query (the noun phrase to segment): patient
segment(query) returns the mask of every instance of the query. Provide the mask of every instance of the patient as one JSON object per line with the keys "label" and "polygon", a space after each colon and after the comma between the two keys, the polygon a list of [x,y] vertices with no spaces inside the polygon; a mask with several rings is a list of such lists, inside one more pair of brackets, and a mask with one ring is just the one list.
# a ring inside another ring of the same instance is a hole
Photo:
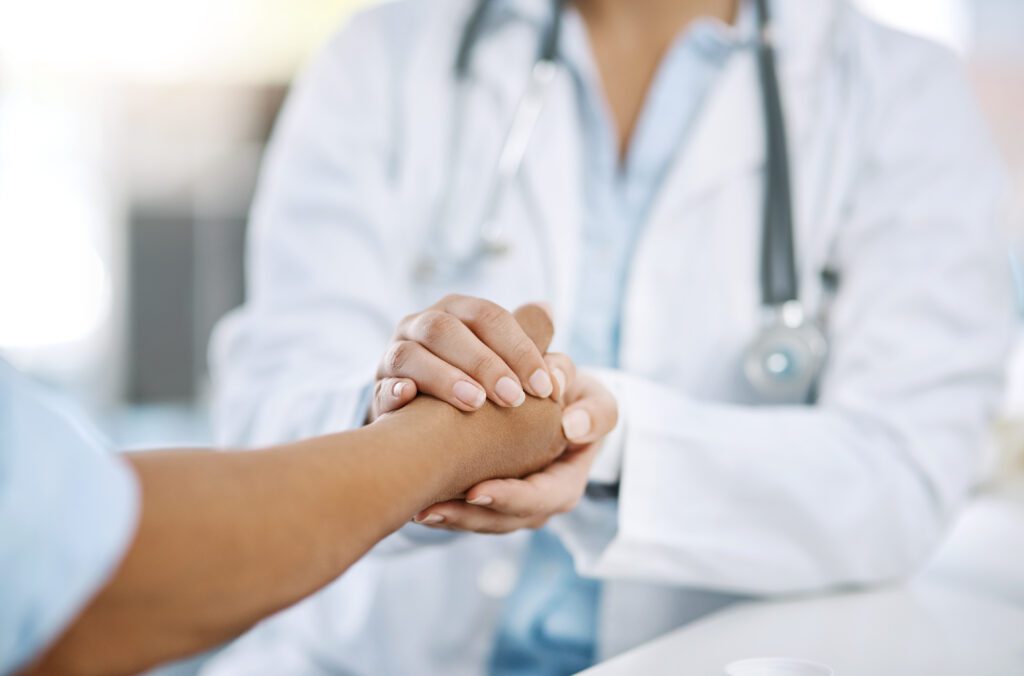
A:
{"label": "patient", "polygon": [[[81,578],[83,549],[75,550],[76,534],[48,525],[41,538],[32,524],[82,524],[79,514],[58,512],[74,502],[55,497],[66,492],[100,495],[88,484],[88,477],[39,476],[73,456],[77,468],[83,459],[112,466],[98,476],[129,478],[114,456],[101,452],[80,431],[17,389],[19,379],[0,370],[0,497],[26,496],[25,485],[64,490],[39,491],[38,504],[11,510],[0,499],[0,518],[5,535],[0,543],[0,673],[28,666],[28,673],[134,673],[166,660],[197,652],[232,638],[270,614],[296,602],[333,580],[379,541],[427,506],[461,496],[474,485],[490,479],[521,477],[549,465],[567,446],[561,430],[563,388],[573,384],[560,382],[549,399],[531,397],[518,409],[487,405],[470,414],[425,395],[365,428],[249,453],[217,453],[208,450],[157,452],[123,456],[133,470],[142,498],[137,517],[114,518],[125,525],[123,542],[114,547],[106,567],[117,569],[93,576],[100,590],[81,588],[80,601],[43,591],[67,587],[59,577]],[[537,306],[526,306],[515,315],[528,334],[543,351],[553,331],[547,314]],[[90,528],[77,542],[95,550],[102,530]],[[40,465],[35,459],[53,454],[59,462]],[[53,443],[65,427],[67,443]]]}

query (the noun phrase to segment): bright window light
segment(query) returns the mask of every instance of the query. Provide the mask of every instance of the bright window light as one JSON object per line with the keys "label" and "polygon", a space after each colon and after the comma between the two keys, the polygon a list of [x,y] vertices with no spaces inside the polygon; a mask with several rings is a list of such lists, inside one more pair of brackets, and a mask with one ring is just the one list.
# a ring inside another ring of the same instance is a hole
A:
{"label": "bright window light", "polygon": [[966,54],[971,48],[973,30],[971,13],[968,2],[964,0],[856,0],[856,4],[867,14],[881,22],[906,32],[922,36],[944,44],[962,54]]}
{"label": "bright window light", "polygon": [[82,143],[81,132],[73,122],[74,116],[61,113],[62,107],[36,92],[7,91],[0,99],[0,348],[27,349],[72,343],[90,338],[108,317],[111,291],[109,275],[96,248],[107,228],[108,213],[102,208],[95,170]]}
{"label": "bright window light", "polygon": [[76,342],[89,338],[99,327],[109,312],[110,288],[107,272],[97,252],[86,243],[51,239],[58,234],[51,228],[42,228],[36,232],[0,230],[0,347],[12,349],[29,349]]}
{"label": "bright window light", "polygon": [[154,82],[183,81],[288,81],[304,59],[336,29],[343,17],[369,0],[0,0],[0,61],[15,71],[88,79]]}

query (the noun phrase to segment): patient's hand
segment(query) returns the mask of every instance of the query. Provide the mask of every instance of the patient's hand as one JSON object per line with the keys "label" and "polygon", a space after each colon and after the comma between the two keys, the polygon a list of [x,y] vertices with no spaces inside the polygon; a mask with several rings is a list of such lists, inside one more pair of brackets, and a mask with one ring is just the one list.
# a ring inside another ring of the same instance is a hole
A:
{"label": "patient's hand", "polygon": [[617,421],[617,407],[614,397],[597,380],[585,375],[576,376],[571,361],[563,355],[549,355],[547,359],[557,379],[565,376],[563,428],[571,442],[566,452],[545,469],[521,479],[495,479],[478,484],[467,493],[466,500],[452,500],[435,505],[417,515],[416,522],[436,528],[484,533],[506,533],[526,528],[534,529],[543,526],[552,516],[572,510],[581,498],[587,485],[589,471],[600,445],[600,440],[613,429]]}

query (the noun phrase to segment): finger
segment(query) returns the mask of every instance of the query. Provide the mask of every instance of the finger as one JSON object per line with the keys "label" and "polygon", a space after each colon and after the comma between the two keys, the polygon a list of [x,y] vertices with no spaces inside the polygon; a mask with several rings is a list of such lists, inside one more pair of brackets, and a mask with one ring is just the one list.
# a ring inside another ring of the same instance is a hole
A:
{"label": "finger", "polygon": [[437,310],[429,310],[412,317],[399,327],[398,338],[413,341],[422,345],[437,357],[457,368],[484,386],[490,399],[500,406],[515,407],[522,404],[526,396],[517,376],[495,352],[488,347],[461,321],[451,314]]}
{"label": "finger", "polygon": [[566,355],[559,353],[550,353],[545,356],[545,360],[552,374],[555,387],[551,397],[560,404],[563,400],[568,388],[574,383],[576,376],[576,368],[574,362]]}
{"label": "finger", "polygon": [[[442,301],[436,309],[442,309],[460,319],[477,337],[500,357],[514,372],[520,386],[532,395],[545,398],[551,395],[553,384],[541,351],[512,314],[492,302],[461,296],[449,296]],[[529,321],[544,321],[547,316],[540,308],[528,311]]]}
{"label": "finger", "polygon": [[419,392],[428,394],[448,403],[463,411],[473,411],[481,407],[486,399],[486,394],[482,387],[462,371],[444,361],[416,342],[399,340],[392,344],[382,362],[378,374],[379,378],[401,378],[410,379],[415,382]]}
{"label": "finger", "polygon": [[417,394],[416,383],[408,378],[385,378],[377,381],[374,394],[373,413],[373,418],[398,410],[413,400]]}
{"label": "finger", "polygon": [[551,309],[547,303],[526,303],[512,312],[513,316],[526,334],[534,343],[540,352],[547,352],[554,334],[554,327]]}
{"label": "finger", "polygon": [[595,379],[589,376],[578,376],[576,382],[576,387],[570,390],[570,403],[563,413],[562,421],[563,431],[567,439],[574,444],[585,444],[594,442],[611,432],[618,420],[618,407],[614,396]]}
{"label": "finger", "polygon": [[418,513],[412,518],[415,523],[427,525],[438,525],[444,521],[444,514],[448,508],[457,509],[460,504],[464,504],[464,500],[454,499],[434,504]]}
{"label": "finger", "polygon": [[503,514],[524,518],[540,515],[553,515],[571,510],[578,502],[585,488],[590,465],[588,451],[572,451],[565,454],[557,461],[544,470],[521,480],[490,480],[474,486],[466,495],[466,503],[484,507]]}
{"label": "finger", "polygon": [[[498,513],[483,507],[452,501],[431,507],[420,522],[431,527],[441,527],[452,530],[460,530],[486,534],[505,534],[525,528],[535,528],[542,524],[543,517],[531,518],[518,518]],[[442,521],[437,521],[435,517],[441,517]]]}

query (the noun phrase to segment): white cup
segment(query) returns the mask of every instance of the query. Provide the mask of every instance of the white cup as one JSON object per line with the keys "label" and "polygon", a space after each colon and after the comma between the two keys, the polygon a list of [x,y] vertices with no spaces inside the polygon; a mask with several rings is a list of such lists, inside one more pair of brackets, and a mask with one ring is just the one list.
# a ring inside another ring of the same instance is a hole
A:
{"label": "white cup", "polygon": [[805,660],[785,658],[758,658],[733,662],[725,667],[725,675],[730,676],[834,676],[834,671],[827,666]]}

